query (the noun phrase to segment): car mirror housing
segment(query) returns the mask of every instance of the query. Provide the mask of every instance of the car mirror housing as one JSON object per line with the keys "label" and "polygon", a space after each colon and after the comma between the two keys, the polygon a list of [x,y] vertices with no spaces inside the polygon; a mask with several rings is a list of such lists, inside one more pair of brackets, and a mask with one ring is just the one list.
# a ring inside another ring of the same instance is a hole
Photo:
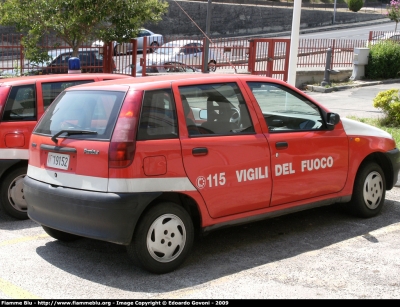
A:
{"label": "car mirror housing", "polygon": [[327,119],[328,117],[327,124],[328,130],[333,130],[335,125],[337,125],[340,121],[340,115],[336,113],[331,113],[331,112],[327,114]]}

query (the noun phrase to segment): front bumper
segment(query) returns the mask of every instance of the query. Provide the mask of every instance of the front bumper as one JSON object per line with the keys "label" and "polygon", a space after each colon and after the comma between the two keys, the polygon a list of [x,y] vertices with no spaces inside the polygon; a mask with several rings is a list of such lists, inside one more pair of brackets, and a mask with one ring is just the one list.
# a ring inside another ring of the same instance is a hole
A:
{"label": "front bumper", "polygon": [[80,190],[62,187],[57,187],[33,179],[25,175],[24,182],[24,194],[28,204],[28,216],[34,221],[40,224],[65,232],[85,237],[126,245],[130,243],[135,226],[142,212],[150,202],[161,194],[160,192],[146,193],[112,193]]}
{"label": "front bumper", "polygon": [[400,153],[399,149],[396,148],[392,150],[385,153],[386,156],[389,160],[391,164],[393,172],[393,180],[391,185],[389,186],[388,184],[387,189],[389,190],[395,186],[400,186],[399,178],[400,164]]}

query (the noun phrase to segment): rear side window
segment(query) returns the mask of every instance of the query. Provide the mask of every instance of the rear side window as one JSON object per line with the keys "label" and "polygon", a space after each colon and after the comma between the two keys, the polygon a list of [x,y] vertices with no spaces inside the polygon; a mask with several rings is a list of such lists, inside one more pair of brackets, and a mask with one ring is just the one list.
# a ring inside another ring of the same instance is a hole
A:
{"label": "rear side window", "polygon": [[47,108],[56,97],[65,89],[72,86],[88,83],[94,82],[94,80],[81,80],[77,81],[73,81],[55,82],[43,83],[42,86],[42,92],[43,98],[44,110],[48,109]]}
{"label": "rear side window", "polygon": [[[95,134],[70,135],[69,138],[88,139],[110,139],[120,108],[125,96],[125,92],[113,91],[72,91],[62,93],[50,106],[40,121],[34,132],[38,134],[53,135],[63,130],[70,131],[78,130],[79,131],[85,130],[97,133]],[[64,136],[62,133],[60,136]]]}
{"label": "rear side window", "polygon": [[177,120],[174,100],[170,89],[163,89],[165,90],[146,91],[144,95],[138,133],[138,140],[145,140],[178,138],[177,127]]}
{"label": "rear side window", "polygon": [[245,100],[239,88],[236,83],[216,83],[214,84],[204,84],[189,86],[179,87],[181,97],[186,118],[186,123],[190,137],[198,137],[218,135],[233,135],[254,133],[254,129]]}
{"label": "rear side window", "polygon": [[4,121],[29,121],[36,120],[36,95],[35,86],[33,83],[32,85],[14,86],[12,88],[5,106],[2,119]]}

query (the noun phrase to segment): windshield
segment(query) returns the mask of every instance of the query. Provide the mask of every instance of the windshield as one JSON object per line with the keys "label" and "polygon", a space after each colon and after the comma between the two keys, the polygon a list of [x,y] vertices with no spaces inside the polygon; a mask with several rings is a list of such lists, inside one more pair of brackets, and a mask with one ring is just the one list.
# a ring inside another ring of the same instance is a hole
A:
{"label": "windshield", "polygon": [[[87,131],[96,132],[96,134],[80,134],[70,133],[71,137],[76,138],[110,139],[115,122],[126,92],[112,91],[95,91],[79,91],[63,92],[50,106],[33,133],[49,135],[53,136],[61,131]],[[63,136],[68,134],[66,133],[60,135]]]}

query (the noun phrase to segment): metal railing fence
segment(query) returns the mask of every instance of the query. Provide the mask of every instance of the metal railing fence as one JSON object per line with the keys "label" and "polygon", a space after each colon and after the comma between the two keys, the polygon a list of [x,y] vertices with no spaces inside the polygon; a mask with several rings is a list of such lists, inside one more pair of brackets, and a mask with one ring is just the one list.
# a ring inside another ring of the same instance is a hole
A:
{"label": "metal railing fence", "polygon": [[[109,72],[131,74],[132,64],[137,67],[141,65],[157,67],[165,66],[165,62],[181,62],[196,69],[201,70],[203,57],[195,55],[196,51],[202,51],[205,41],[204,37],[177,37],[170,37],[168,42],[180,40],[194,43],[188,47],[179,50],[180,56],[171,56],[171,60],[165,61],[165,54],[160,54],[161,49],[168,55],[172,55],[176,46],[166,47],[142,46],[148,52],[138,52],[137,57],[135,51],[128,54],[114,54],[114,45],[91,47],[93,42],[86,42],[81,50],[96,48],[103,61],[103,72]],[[339,67],[353,67],[353,50],[357,47],[367,47],[369,41],[361,40],[337,39],[299,39],[297,68],[320,68],[325,69],[326,61],[326,50],[331,47],[333,51],[333,57],[331,62],[332,68]],[[249,71],[249,63],[250,41],[256,39],[253,37],[242,37],[238,38],[215,38],[209,44],[210,53],[208,61],[215,60],[218,71],[231,70]],[[42,68],[47,64],[32,64],[24,58],[24,52],[20,42],[22,36],[12,34],[0,36],[0,72],[10,70],[19,70],[21,74],[28,72],[35,68]],[[47,38],[43,43],[42,49],[48,51],[52,50],[55,57],[70,48],[65,43]],[[263,54],[268,51],[257,50],[256,61],[274,60],[274,57],[278,58],[277,52],[273,55]],[[370,31],[369,42],[385,34],[387,32]],[[86,67],[81,65],[85,71],[99,71],[99,67],[92,63]],[[284,56],[280,51],[279,58]],[[189,55],[185,60],[183,55]]]}

